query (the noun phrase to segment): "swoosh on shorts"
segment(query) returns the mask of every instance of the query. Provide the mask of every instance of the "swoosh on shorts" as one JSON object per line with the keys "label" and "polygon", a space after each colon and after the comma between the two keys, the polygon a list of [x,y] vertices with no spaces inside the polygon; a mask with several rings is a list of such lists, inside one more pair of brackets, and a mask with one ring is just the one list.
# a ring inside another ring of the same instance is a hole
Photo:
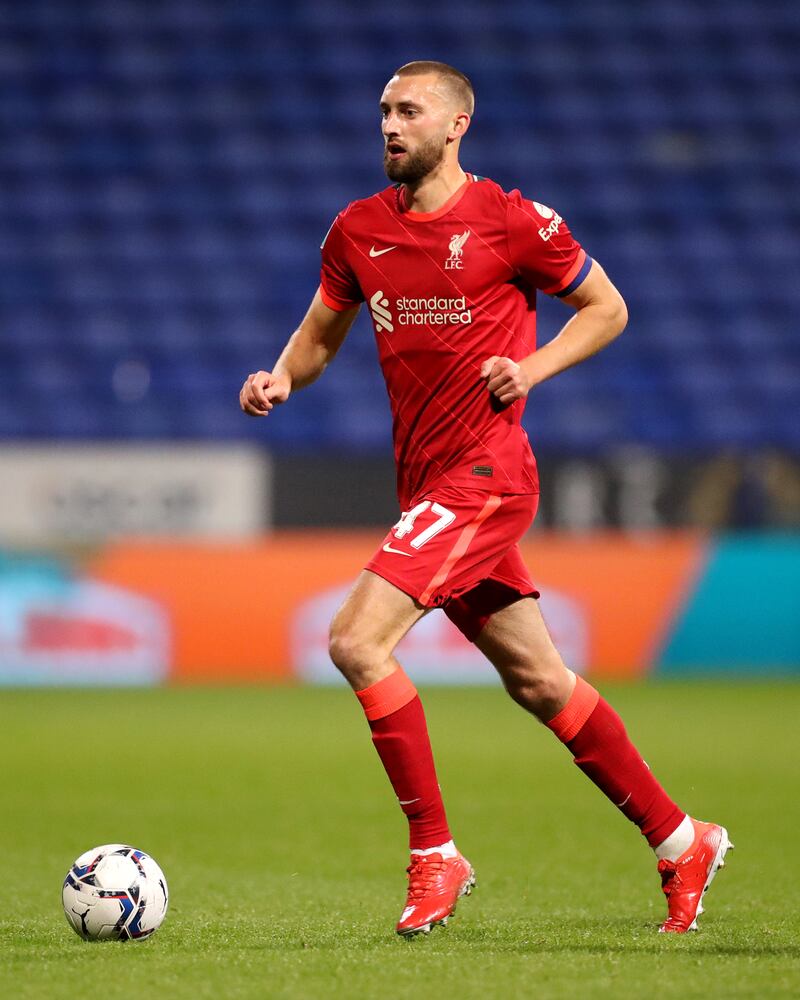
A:
{"label": "swoosh on shorts", "polygon": [[413,555],[412,553],[408,553],[391,547],[388,542],[382,546],[384,552],[385,551],[391,553],[398,554],[409,557]]}

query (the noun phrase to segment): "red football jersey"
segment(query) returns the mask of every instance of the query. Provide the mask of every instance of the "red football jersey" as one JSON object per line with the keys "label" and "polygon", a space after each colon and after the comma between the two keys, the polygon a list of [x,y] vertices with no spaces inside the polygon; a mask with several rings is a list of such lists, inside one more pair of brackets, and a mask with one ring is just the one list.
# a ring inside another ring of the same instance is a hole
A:
{"label": "red football jersey", "polygon": [[439,211],[418,214],[404,209],[402,185],[392,186],[371,197],[353,203],[337,216],[322,246],[321,297],[330,308],[341,311],[365,300],[370,310],[391,407],[399,501],[408,510],[417,499],[439,485],[517,494],[538,492],[537,466],[521,421],[525,399],[503,408],[489,393],[479,371],[483,361],[496,354],[519,361],[535,349],[535,290],[563,296],[575,289],[588,274],[591,262],[559,215],[547,206],[524,199],[517,190],[507,193],[493,181],[471,176]]}

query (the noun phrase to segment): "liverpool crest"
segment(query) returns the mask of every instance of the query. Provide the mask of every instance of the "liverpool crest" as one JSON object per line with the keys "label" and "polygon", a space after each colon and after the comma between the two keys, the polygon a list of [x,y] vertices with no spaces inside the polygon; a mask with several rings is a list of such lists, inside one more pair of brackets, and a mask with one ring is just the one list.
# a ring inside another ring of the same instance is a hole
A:
{"label": "liverpool crest", "polygon": [[463,269],[463,248],[470,235],[470,230],[467,230],[460,234],[455,234],[451,237],[449,245],[450,256],[445,263],[445,269]]}

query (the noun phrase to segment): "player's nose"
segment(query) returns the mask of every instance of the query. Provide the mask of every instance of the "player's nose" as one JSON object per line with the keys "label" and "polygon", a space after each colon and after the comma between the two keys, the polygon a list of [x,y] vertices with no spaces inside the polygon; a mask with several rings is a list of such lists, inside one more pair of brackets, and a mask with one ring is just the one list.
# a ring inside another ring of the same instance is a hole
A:
{"label": "player's nose", "polygon": [[382,133],[387,139],[398,134],[397,125],[397,118],[393,113],[389,113],[382,119]]}

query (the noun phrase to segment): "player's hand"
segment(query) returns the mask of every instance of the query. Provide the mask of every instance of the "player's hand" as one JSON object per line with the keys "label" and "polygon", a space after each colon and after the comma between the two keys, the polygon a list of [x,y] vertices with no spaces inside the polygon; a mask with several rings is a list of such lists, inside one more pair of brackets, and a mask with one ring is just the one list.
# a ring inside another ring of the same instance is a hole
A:
{"label": "player's hand", "polygon": [[493,356],[482,363],[480,372],[481,378],[486,379],[488,391],[503,405],[508,405],[518,400],[526,397],[532,385],[525,372],[519,364],[506,357]]}
{"label": "player's hand", "polygon": [[240,392],[240,406],[243,411],[252,416],[263,416],[268,414],[274,406],[286,401],[291,391],[291,384],[286,376],[277,376],[267,371],[259,371],[248,376],[244,383]]}

